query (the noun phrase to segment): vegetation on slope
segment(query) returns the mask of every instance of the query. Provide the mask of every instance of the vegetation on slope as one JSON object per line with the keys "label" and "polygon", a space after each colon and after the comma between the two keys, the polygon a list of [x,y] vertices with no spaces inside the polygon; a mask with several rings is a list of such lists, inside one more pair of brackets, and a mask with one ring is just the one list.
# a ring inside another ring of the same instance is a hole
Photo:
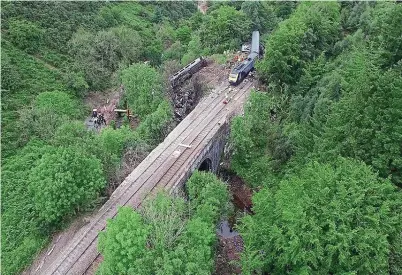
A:
{"label": "vegetation on slope", "polygon": [[173,198],[166,194],[160,192],[153,198],[148,199],[139,211],[126,207],[121,208],[115,219],[108,221],[106,231],[100,234],[99,248],[104,259],[98,271],[99,274],[207,274],[212,273],[214,265],[214,253],[213,249],[217,239],[215,232],[215,225],[221,216],[227,213],[229,195],[225,184],[221,182],[212,174],[200,172],[195,172],[187,182],[188,196],[188,202],[181,198]]}
{"label": "vegetation on slope", "polygon": [[231,139],[234,146],[232,168],[252,186],[260,190],[253,198],[255,215],[244,217],[239,226],[245,241],[245,251],[242,257],[243,272],[250,274],[256,271],[274,274],[294,273],[302,274],[341,273],[385,273],[398,274],[402,267],[400,261],[395,260],[402,251],[400,243],[402,215],[397,209],[401,207],[401,176],[402,98],[400,44],[401,29],[392,23],[402,22],[402,7],[394,3],[332,3],[301,3],[287,20],[282,21],[266,41],[266,56],[256,65],[260,78],[267,86],[268,93],[254,92],[247,103],[244,116],[236,118],[233,123]]}
{"label": "vegetation on slope", "polygon": [[[156,145],[167,132],[172,115],[172,109],[164,93],[163,69],[173,61],[187,64],[200,55],[211,55],[238,48],[254,29],[260,29],[267,53],[257,65],[258,76],[267,89],[264,93],[253,91],[245,108],[245,115],[233,120],[231,140],[234,146],[231,168],[255,189],[253,216],[247,216],[238,224],[246,245],[241,261],[243,272],[296,273],[401,273],[402,242],[400,204],[401,171],[402,103],[402,51],[401,44],[402,6],[395,3],[336,3],[246,2],[210,2],[207,14],[202,16],[193,2],[146,3],[142,2],[10,2],[2,5],[2,50],[1,61],[2,119],[2,273],[16,274],[29,264],[51,235],[77,213],[93,206],[100,195],[105,196],[107,183],[115,179],[122,155],[128,150],[137,150]],[[106,259],[99,272],[107,274],[126,273],[212,273],[215,237],[213,229],[227,201],[227,191],[214,177],[196,173],[188,184],[190,202],[159,195],[148,203],[141,214],[123,207],[115,220],[110,221],[99,246]],[[109,127],[97,134],[87,131],[82,122],[86,113],[81,100],[89,93],[121,85],[126,89],[126,99],[140,117],[140,123],[135,132],[126,126],[116,129]],[[169,227],[177,229],[180,234],[174,235]],[[165,217],[172,217],[173,224]]]}

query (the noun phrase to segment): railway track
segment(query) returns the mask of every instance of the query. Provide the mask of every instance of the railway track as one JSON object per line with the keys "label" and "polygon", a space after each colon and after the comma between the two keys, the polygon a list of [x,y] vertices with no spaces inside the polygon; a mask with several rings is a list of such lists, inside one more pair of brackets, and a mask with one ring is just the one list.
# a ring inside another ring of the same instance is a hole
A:
{"label": "railway track", "polygon": [[[209,96],[200,102],[197,106],[168,136],[124,181],[115,191],[110,198],[97,213],[88,226],[77,234],[72,241],[45,270],[39,270],[37,274],[83,274],[99,254],[97,250],[97,237],[99,232],[105,229],[107,219],[112,218],[117,214],[118,206],[128,205],[137,208],[146,197],[160,189],[168,190],[175,188],[175,184],[185,175],[188,165],[197,156],[220,127],[219,122],[224,122],[228,115],[233,112],[241,106],[251,87],[252,83],[248,82],[233,88],[226,85],[221,85]],[[233,98],[226,106],[222,103],[226,94]],[[184,147],[179,144],[192,144],[191,148]]]}

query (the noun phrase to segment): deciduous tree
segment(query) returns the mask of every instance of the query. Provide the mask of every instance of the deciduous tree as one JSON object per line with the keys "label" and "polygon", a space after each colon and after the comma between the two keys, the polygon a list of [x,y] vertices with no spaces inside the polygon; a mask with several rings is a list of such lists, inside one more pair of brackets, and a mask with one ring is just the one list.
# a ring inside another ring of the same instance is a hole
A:
{"label": "deciduous tree", "polygon": [[132,65],[128,68],[122,71],[121,77],[125,90],[129,107],[132,111],[134,113],[138,115],[140,119],[145,119],[146,116],[157,110],[158,106],[163,101],[162,82],[161,76],[155,69],[145,64],[137,63]]}
{"label": "deciduous tree", "polygon": [[99,192],[106,184],[99,160],[86,154],[81,150],[73,148],[64,148],[60,147],[55,152],[44,154],[32,170],[29,177],[31,194],[34,198],[34,205],[39,214],[39,217],[49,224],[57,224],[64,216],[72,213],[89,204],[92,200],[96,198]]}

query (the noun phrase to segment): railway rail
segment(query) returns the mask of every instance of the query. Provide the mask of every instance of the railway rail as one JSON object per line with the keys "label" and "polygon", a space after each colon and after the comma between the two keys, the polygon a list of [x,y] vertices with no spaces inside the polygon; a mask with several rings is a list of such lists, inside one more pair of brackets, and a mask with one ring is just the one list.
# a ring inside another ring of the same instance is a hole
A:
{"label": "railway rail", "polygon": [[[178,184],[188,171],[188,166],[202,150],[227,119],[241,108],[252,86],[252,82],[246,82],[234,88],[225,84],[220,86],[206,98],[201,101],[197,106],[167,137],[159,146],[155,148],[141,164],[131,173],[115,191],[110,198],[99,210],[90,223],[79,231],[75,237],[45,270],[37,270],[38,274],[82,274],[88,269],[99,254],[97,250],[97,241],[98,233],[105,229],[107,219],[113,218],[117,213],[119,206],[130,206],[138,209],[144,199],[159,190],[164,189],[170,191],[176,188]],[[231,98],[228,104],[222,104],[227,95]],[[182,144],[191,144],[191,148],[183,147]]]}

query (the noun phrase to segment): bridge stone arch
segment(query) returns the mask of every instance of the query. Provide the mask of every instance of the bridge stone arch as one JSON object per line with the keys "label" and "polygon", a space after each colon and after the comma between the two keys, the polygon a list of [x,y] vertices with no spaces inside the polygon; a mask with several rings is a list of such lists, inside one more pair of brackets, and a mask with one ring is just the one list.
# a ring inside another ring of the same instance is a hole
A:
{"label": "bridge stone arch", "polygon": [[219,170],[221,156],[224,150],[225,145],[227,141],[229,133],[229,126],[228,121],[218,124],[216,131],[213,131],[210,136],[206,139],[204,141],[203,149],[198,152],[194,155],[193,159],[189,164],[186,169],[186,173],[177,181],[171,190],[171,193],[178,194],[182,191],[185,184],[195,170],[206,171],[216,174]]}
{"label": "bridge stone arch", "polygon": [[198,168],[199,171],[204,171],[208,172],[212,171],[212,162],[209,158],[205,158],[201,163],[199,167]]}

